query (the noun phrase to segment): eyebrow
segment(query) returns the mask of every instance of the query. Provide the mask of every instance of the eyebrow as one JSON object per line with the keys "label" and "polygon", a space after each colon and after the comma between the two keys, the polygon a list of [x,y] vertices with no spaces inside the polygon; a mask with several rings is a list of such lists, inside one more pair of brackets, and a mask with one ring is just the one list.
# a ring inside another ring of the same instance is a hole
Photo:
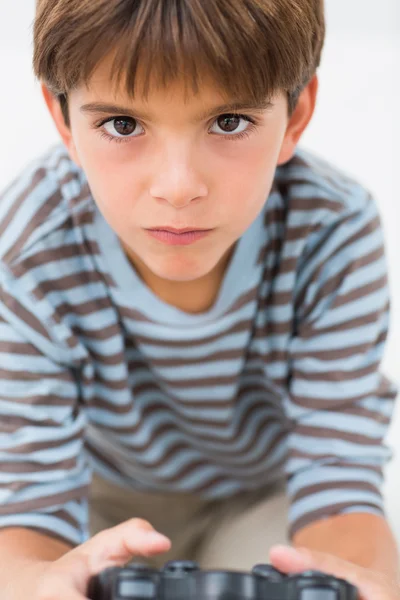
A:
{"label": "eyebrow", "polygon": [[[267,110],[271,110],[275,105],[269,100],[256,104],[247,102],[243,103],[236,102],[220,105],[198,114],[195,120],[200,121],[213,116],[234,112],[243,111],[249,111],[257,113],[261,113]],[[117,105],[98,102],[91,102],[80,107],[80,112],[90,114],[113,114],[119,116],[129,116],[143,120],[151,121],[151,116],[147,113],[138,110]]]}

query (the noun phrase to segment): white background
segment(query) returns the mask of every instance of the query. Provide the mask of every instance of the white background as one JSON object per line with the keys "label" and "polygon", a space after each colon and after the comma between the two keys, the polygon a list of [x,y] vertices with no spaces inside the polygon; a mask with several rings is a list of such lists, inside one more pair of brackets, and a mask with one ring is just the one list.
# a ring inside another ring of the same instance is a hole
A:
{"label": "white background", "polygon": [[[303,139],[303,146],[319,153],[358,179],[372,191],[378,199],[386,235],[393,304],[392,329],[383,366],[385,373],[400,384],[399,354],[400,346],[400,206],[399,182],[400,154],[398,142],[400,135],[400,0],[326,0],[327,16],[327,37],[320,74],[320,94],[315,116]],[[59,139],[32,73],[31,65],[34,0],[0,0],[0,72],[1,76],[0,113],[0,190],[10,181],[28,161],[36,157]],[[388,515],[400,544],[400,410],[398,406],[388,440],[395,453],[395,458],[387,469],[386,492]]]}

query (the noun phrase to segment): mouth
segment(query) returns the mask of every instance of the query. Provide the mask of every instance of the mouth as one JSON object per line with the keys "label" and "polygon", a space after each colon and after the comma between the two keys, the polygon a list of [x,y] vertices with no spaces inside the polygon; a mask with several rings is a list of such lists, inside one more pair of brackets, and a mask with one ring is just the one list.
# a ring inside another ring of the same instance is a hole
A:
{"label": "mouth", "polygon": [[153,238],[157,239],[158,241],[168,245],[181,246],[192,244],[202,239],[211,233],[214,230],[208,229],[197,229],[189,228],[179,229],[168,227],[161,227],[159,228],[146,229],[147,233]]}
{"label": "mouth", "polygon": [[179,235],[187,233],[191,233],[204,232],[211,231],[211,229],[203,229],[188,227],[187,228],[179,229],[171,227],[163,226],[159,226],[161,227],[155,227],[147,230],[152,231],[162,231],[172,233],[178,235]]}

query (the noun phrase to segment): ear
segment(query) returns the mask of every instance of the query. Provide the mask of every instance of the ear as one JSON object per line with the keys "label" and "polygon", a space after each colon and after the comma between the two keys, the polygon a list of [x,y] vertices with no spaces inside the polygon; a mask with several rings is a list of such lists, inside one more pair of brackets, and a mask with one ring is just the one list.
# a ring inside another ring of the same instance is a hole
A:
{"label": "ear", "polygon": [[66,125],[65,121],[58,98],[48,89],[46,85],[42,83],[41,88],[43,96],[52,118],[57,129],[73,161],[80,167],[80,164],[73,139],[72,135],[71,128]]}
{"label": "ear", "polygon": [[289,121],[286,131],[278,161],[278,166],[287,162],[293,157],[297,145],[302,135],[309,123],[314,113],[316,103],[318,88],[318,77],[315,75],[301,93],[296,107]]}

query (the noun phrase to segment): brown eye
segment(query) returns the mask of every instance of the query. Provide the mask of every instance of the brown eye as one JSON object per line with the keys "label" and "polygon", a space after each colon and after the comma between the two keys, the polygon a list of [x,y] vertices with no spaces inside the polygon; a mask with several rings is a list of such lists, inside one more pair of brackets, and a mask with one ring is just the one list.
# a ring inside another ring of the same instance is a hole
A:
{"label": "brown eye", "polygon": [[139,137],[143,132],[143,127],[134,118],[122,116],[110,119],[103,124],[104,129],[110,137],[118,141],[131,138]]}
{"label": "brown eye", "polygon": [[129,135],[130,135],[135,132],[136,127],[136,123],[134,120],[130,119],[126,119],[118,118],[119,119],[114,119],[114,125],[115,131],[119,134],[124,136]]}
{"label": "brown eye", "polygon": [[250,135],[251,132],[257,129],[255,120],[246,115],[233,113],[228,114],[223,114],[216,118],[210,132],[218,135],[224,138],[234,140],[242,139]]}
{"label": "brown eye", "polygon": [[235,131],[239,125],[241,120],[241,116],[232,114],[233,115],[224,115],[220,116],[217,120],[218,126],[225,132],[230,133]]}

